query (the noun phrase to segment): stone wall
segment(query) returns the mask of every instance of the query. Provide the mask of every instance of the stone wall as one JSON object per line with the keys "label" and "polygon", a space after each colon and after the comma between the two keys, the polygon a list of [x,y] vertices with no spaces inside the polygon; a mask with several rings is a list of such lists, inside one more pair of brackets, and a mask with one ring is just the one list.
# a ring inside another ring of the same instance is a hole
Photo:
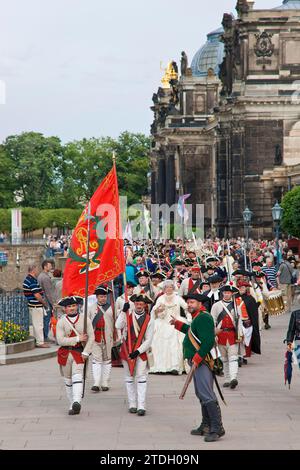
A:
{"label": "stone wall", "polygon": [[[6,252],[8,257],[8,264],[0,269],[0,290],[11,291],[18,288],[22,288],[23,279],[27,276],[28,265],[34,263],[40,266],[45,252],[45,248],[44,245],[23,245],[13,246],[4,244],[0,244],[0,252]],[[16,265],[17,263],[17,253],[19,256],[20,268],[18,269]]]}

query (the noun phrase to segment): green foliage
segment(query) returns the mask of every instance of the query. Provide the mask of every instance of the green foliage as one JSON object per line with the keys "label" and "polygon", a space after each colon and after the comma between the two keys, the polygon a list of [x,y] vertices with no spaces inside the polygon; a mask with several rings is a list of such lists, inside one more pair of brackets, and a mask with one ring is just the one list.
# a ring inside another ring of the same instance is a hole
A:
{"label": "green foliage", "polygon": [[63,148],[60,141],[57,137],[44,137],[41,133],[29,132],[19,135],[11,136],[6,139],[2,146],[6,162],[11,172],[14,176],[13,184],[10,182],[10,187],[19,202],[21,206],[39,208],[49,207],[52,202],[54,197],[61,182],[60,175],[60,170],[62,159]]}
{"label": "green foliage", "polygon": [[150,139],[142,134],[131,134],[124,131],[116,141],[109,137],[97,139],[95,138],[72,142],[66,145],[64,153],[63,172],[63,179],[64,183],[60,193],[60,198],[72,201],[73,206],[81,202],[84,202],[90,199],[102,180],[112,167],[112,154],[114,150],[118,156],[116,161],[120,194],[128,197],[128,204],[140,202],[141,196],[146,194],[147,190],[147,173],[149,170],[149,160],[148,155],[150,143]]}
{"label": "green foliage", "polygon": [[12,170],[12,166],[10,158],[7,156],[3,146],[0,146],[0,207],[6,208],[7,207],[12,207],[14,204],[14,194],[15,182],[13,177],[14,173]]}
{"label": "green foliage", "polygon": [[296,187],[291,191],[286,194],[283,199],[281,205],[284,211],[281,225],[284,231],[288,232],[292,236],[300,238],[300,187]]}
{"label": "green foliage", "polygon": [[47,209],[40,211],[41,222],[43,228],[48,227],[57,227],[61,229],[65,228],[74,229],[83,209]]}
{"label": "green foliage", "polygon": [[[24,233],[28,233],[41,228],[51,228],[56,227],[60,229],[74,229],[83,209],[47,209],[41,210],[34,208],[22,208],[22,228]],[[0,209],[0,231],[8,232],[9,233],[11,229],[11,209]]]}
{"label": "green foliage", "polygon": [[29,335],[29,334],[22,326],[14,324],[15,323],[9,322],[5,322],[1,320],[0,321],[0,341],[5,343],[6,344],[11,344],[24,341],[28,339]]}
{"label": "green foliage", "polygon": [[[149,158],[150,138],[142,134],[122,133],[116,140],[109,137],[84,139],[62,145],[60,139],[56,137],[46,137],[39,133],[30,132],[8,137],[0,147],[0,208],[6,208],[19,206],[35,209],[70,209],[81,208],[91,197],[105,176],[112,167],[112,152],[116,152],[117,157],[116,161],[120,194],[128,196],[128,204],[139,203],[143,195],[147,194],[147,174],[149,170]],[[62,226],[66,221],[73,225],[72,213],[51,213],[42,215],[53,222],[47,225],[52,227],[54,222]],[[28,209],[28,217],[24,212],[25,220],[24,230],[32,230],[40,227],[42,221],[37,219],[37,214]]]}
{"label": "green foliage", "polygon": [[6,232],[10,232],[11,224],[11,215],[10,210],[4,209],[0,209],[0,231]]}
{"label": "green foliage", "polygon": [[22,228],[23,232],[30,232],[38,229],[43,228],[39,209],[28,207],[22,209]]}

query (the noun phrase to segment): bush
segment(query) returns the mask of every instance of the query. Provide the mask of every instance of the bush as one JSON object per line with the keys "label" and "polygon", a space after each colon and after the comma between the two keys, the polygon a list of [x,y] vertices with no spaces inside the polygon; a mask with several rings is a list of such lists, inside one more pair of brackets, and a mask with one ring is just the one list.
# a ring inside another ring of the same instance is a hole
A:
{"label": "bush", "polygon": [[284,211],[281,225],[284,231],[288,232],[291,236],[295,237],[300,238],[300,187],[296,187],[291,191],[286,194],[283,199],[281,204]]}
{"label": "bush", "polygon": [[[45,209],[41,210],[34,208],[21,208],[22,212],[22,227],[23,233],[28,233],[38,229],[55,227],[62,229],[67,226],[70,229],[74,229],[83,210],[83,208],[79,209]],[[11,233],[11,209],[0,209],[0,231]]]}
{"label": "bush", "polygon": [[29,335],[28,331],[27,331],[22,327],[11,322],[5,322],[1,320],[0,321],[0,341],[4,342],[6,344],[10,344],[24,341],[28,339]]}
{"label": "bush", "polygon": [[1,231],[6,232],[10,232],[11,226],[11,214],[10,210],[6,209],[0,209],[0,233]]}

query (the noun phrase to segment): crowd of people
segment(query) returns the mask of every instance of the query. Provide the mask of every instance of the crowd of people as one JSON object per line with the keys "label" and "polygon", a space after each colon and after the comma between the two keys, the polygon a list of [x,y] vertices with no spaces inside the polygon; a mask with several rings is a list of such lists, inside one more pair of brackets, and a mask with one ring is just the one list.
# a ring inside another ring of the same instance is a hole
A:
{"label": "crowd of people", "polygon": [[0,231],[0,243],[4,243],[7,242],[8,238],[8,234],[7,236],[6,232],[4,232]]}
{"label": "crowd of people", "polygon": [[62,236],[49,235],[47,239],[46,240],[46,258],[50,258],[54,257],[57,253],[61,255],[62,256],[67,256],[69,246],[71,237],[70,235],[60,235]]}
{"label": "crowd of people", "polygon": [[[24,293],[28,301],[37,347],[49,347],[46,341],[50,330],[52,338],[59,345],[58,360],[63,377],[70,406],[68,414],[73,415],[80,413],[87,360],[91,356],[93,383],[91,392],[109,391],[112,366],[123,366],[129,413],[145,416],[148,374],[193,374],[195,391],[201,405],[202,419],[200,426],[192,431],[193,435],[204,435],[207,442],[215,441],[224,435],[220,406],[212,385],[222,376],[223,388],[237,389],[239,382],[239,368],[246,367],[253,354],[261,354],[261,329],[271,329],[270,315],[290,313],[296,286],[300,285],[299,274],[299,259],[288,247],[287,243],[281,241],[280,252],[274,242],[252,241],[247,251],[243,239],[220,240],[216,239],[183,244],[179,241],[125,243],[126,273],[108,284],[98,286],[93,295],[89,297],[87,308],[88,315],[86,328],[84,324],[84,299],[77,296],[61,297],[62,281],[51,260],[45,260],[42,265],[42,271],[39,275],[37,266],[31,266],[24,282]],[[295,331],[291,329],[290,337],[295,336]]]}

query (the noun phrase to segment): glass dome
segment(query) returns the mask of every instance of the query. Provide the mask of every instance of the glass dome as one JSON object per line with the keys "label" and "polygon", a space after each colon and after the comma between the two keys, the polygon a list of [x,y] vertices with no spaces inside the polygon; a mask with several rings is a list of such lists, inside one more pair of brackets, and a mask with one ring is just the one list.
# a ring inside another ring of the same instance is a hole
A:
{"label": "glass dome", "polygon": [[283,0],[283,4],[277,7],[273,9],[275,10],[300,10],[300,0]]}
{"label": "glass dome", "polygon": [[220,66],[223,60],[224,56],[224,43],[219,40],[224,31],[222,27],[207,35],[207,41],[204,46],[200,48],[193,58],[191,65],[192,72],[194,76],[208,76],[208,69],[213,69],[215,74],[218,75]]}

